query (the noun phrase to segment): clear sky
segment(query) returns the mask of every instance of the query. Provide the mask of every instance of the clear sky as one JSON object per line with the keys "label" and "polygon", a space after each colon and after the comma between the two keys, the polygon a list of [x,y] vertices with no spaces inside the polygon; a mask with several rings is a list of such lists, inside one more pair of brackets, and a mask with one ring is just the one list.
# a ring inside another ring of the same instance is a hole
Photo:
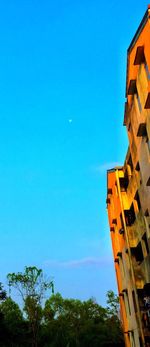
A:
{"label": "clear sky", "polygon": [[0,6],[0,175],[0,280],[5,283],[6,273],[14,271],[22,271],[25,265],[35,265],[43,268],[46,274],[54,277],[55,289],[65,296],[87,299],[93,295],[103,305],[106,291],[110,289],[116,290],[115,278],[106,209],[106,169],[123,162],[127,146],[126,132],[122,125],[124,112],[126,65],[126,51],[135,32],[147,8],[147,2],[134,0],[125,2],[116,0],[105,1],[93,0],[1,0]]}

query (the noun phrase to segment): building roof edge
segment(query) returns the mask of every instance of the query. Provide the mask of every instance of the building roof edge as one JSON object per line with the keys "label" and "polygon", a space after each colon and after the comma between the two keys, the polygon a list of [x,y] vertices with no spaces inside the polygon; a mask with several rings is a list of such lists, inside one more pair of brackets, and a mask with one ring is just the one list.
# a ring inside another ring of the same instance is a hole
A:
{"label": "building roof edge", "polygon": [[129,53],[135,44],[138,38],[146,23],[149,17],[150,5],[148,5],[148,7],[144,15],[144,16],[141,21],[131,42],[128,48],[127,53]]}
{"label": "building roof edge", "polygon": [[[127,88],[128,74],[129,58],[129,54],[131,50],[134,46],[136,42],[137,41],[139,36],[145,25],[149,17],[150,11],[150,3],[147,7],[147,9],[139,25],[137,30],[136,31],[134,36],[127,50],[127,66],[126,71],[127,69],[126,76],[126,88],[125,97],[127,97]],[[125,122],[125,119],[124,120]]]}

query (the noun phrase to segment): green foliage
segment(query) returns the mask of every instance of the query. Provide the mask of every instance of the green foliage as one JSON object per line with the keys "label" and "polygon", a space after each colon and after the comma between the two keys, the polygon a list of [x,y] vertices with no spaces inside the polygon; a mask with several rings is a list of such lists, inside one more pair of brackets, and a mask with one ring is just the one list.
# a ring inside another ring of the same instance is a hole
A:
{"label": "green foliage", "polygon": [[113,316],[114,315],[118,316],[119,314],[120,308],[119,301],[119,297],[111,290],[109,290],[106,295],[107,299],[107,305],[108,303],[107,309],[109,313],[109,314]]}
{"label": "green foliage", "polygon": [[32,267],[25,267],[25,269],[24,273],[19,272],[17,273],[9,273],[7,276],[8,281],[10,289],[12,287],[13,287],[18,290],[21,295],[22,299],[25,301],[26,298],[30,296],[31,297],[36,299],[39,304],[41,303],[44,297],[45,293],[48,289],[54,290],[53,287],[54,289],[53,281],[47,281],[44,279],[44,275],[42,269],[38,269],[38,268],[34,266]]}
{"label": "green foliage", "polygon": [[[53,288],[53,283],[44,279],[43,272],[35,267],[26,267],[24,273],[16,273],[8,274],[9,285],[18,290],[22,297],[23,301],[23,309],[21,310],[17,304],[9,297],[1,301],[0,306],[0,347],[87,347],[124,347],[123,336],[119,316],[119,301],[117,296],[111,290],[107,294],[107,308],[101,306],[92,298],[86,301],[82,301],[74,299],[63,298],[60,293],[53,294],[46,300],[43,308],[43,301],[46,291]],[[4,290],[1,284],[0,290]]]}
{"label": "green foliage", "polygon": [[42,307],[38,304],[36,299],[32,297],[28,296],[25,300],[24,311],[26,312],[27,316],[32,323],[35,322],[40,322],[42,318]]}
{"label": "green foliage", "polygon": [[[120,346],[124,346],[123,341],[123,336],[121,330],[119,319],[116,319],[116,315],[110,314],[110,308],[104,308],[97,304],[93,298],[82,302],[80,300],[70,299],[63,299],[61,295],[58,293],[52,296],[45,302],[45,306],[43,311],[45,320],[43,325],[45,340],[50,343],[45,346],[62,347],[68,346],[73,347],[88,347],[95,346],[93,347]],[[112,304],[116,305],[116,298],[114,294],[115,303],[113,301],[113,296],[111,291],[111,297],[109,294],[110,301],[109,305],[114,308]]]}
{"label": "green foliage", "polygon": [[4,302],[1,303],[0,308],[0,333],[2,346],[13,347],[21,346],[25,346],[25,340],[27,340],[26,336],[25,327],[25,323],[24,321],[22,312],[19,307],[11,298],[7,298]]}
{"label": "green foliage", "polygon": [[0,301],[2,301],[6,299],[6,292],[3,288],[3,286],[1,282],[0,283]]}
{"label": "green foliage", "polygon": [[30,330],[32,331],[32,343],[33,347],[37,347],[38,339],[39,328],[42,317],[42,310],[41,306],[46,292],[49,288],[53,290],[53,281],[46,281],[44,278],[43,271],[34,266],[32,267],[25,267],[25,271],[22,273],[21,272],[15,273],[8,273],[7,277],[9,284],[9,288],[14,287],[20,294],[23,300],[24,306],[23,308],[27,316],[28,321],[30,326]]}
{"label": "green foliage", "polygon": [[22,321],[23,319],[23,315],[20,309],[18,304],[16,304],[9,296],[5,301],[1,303],[0,307],[0,311],[1,311],[5,319],[5,321],[9,323],[10,324],[12,324],[17,321],[18,322]]}

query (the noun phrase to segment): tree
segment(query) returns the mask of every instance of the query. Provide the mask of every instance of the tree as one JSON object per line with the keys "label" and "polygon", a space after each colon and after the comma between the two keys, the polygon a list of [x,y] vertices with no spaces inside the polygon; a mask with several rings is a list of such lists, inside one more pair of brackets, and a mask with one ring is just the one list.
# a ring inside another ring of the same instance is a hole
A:
{"label": "tree", "polygon": [[[23,344],[23,340],[25,340],[25,329],[23,315],[18,305],[9,297],[6,300],[1,303],[0,308],[0,313],[1,317],[0,322],[0,334],[1,338],[2,346],[8,346],[6,347],[12,346],[16,347],[17,345],[22,346]],[[24,342],[24,346],[26,345]]]}
{"label": "tree", "polygon": [[110,316],[110,314],[107,309],[99,305],[93,298],[83,302],[79,300],[71,299],[64,299],[58,292],[56,295],[52,295],[45,303],[44,311],[45,323],[43,332],[42,341],[45,341],[46,346],[61,347],[92,347],[90,346],[99,347],[108,347],[112,346],[115,347],[119,346],[118,343],[122,342],[122,335],[120,329],[119,322],[114,315]]}
{"label": "tree", "polygon": [[119,297],[111,290],[109,290],[106,295],[107,299],[107,305],[108,303],[107,309],[110,315],[114,315],[118,317],[119,317],[120,310]]}
{"label": "tree", "polygon": [[1,301],[5,300],[7,295],[6,296],[6,292],[3,288],[3,286],[1,282],[0,283],[0,301]]}
{"label": "tree", "polygon": [[16,273],[8,273],[7,277],[10,289],[12,287],[16,289],[20,294],[22,298],[24,305],[24,310],[29,321],[30,327],[32,334],[32,346],[37,347],[38,339],[38,333],[40,324],[42,317],[42,308],[41,308],[43,300],[45,296],[46,291],[51,289],[53,291],[54,290],[53,281],[48,281],[44,279],[44,275],[42,270],[34,266],[32,267],[26,267],[23,273],[20,272]]}
{"label": "tree", "polygon": [[120,308],[119,297],[111,290],[109,290],[106,295],[107,299],[107,305],[108,303],[107,310],[108,315],[107,324],[108,328],[110,336],[111,336],[110,345],[115,346],[116,341],[118,341],[118,345],[117,343],[116,346],[124,346],[124,340],[122,326],[120,318]]}

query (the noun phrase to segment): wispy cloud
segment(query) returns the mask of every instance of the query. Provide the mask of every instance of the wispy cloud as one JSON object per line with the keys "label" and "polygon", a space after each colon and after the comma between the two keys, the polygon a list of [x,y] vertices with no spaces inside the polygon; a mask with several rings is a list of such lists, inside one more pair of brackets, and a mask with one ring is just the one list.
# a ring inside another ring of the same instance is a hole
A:
{"label": "wispy cloud", "polygon": [[119,166],[123,165],[117,162],[105,162],[107,163],[103,163],[101,164],[96,166],[96,165],[92,167],[92,170],[101,174],[105,173],[108,169],[111,169],[117,166]]}
{"label": "wispy cloud", "polygon": [[53,260],[46,260],[44,263],[45,266],[53,268],[74,268],[94,267],[97,266],[104,266],[110,264],[112,261],[111,257],[98,257],[100,258],[92,257],[88,257],[79,259],[65,261]]}

